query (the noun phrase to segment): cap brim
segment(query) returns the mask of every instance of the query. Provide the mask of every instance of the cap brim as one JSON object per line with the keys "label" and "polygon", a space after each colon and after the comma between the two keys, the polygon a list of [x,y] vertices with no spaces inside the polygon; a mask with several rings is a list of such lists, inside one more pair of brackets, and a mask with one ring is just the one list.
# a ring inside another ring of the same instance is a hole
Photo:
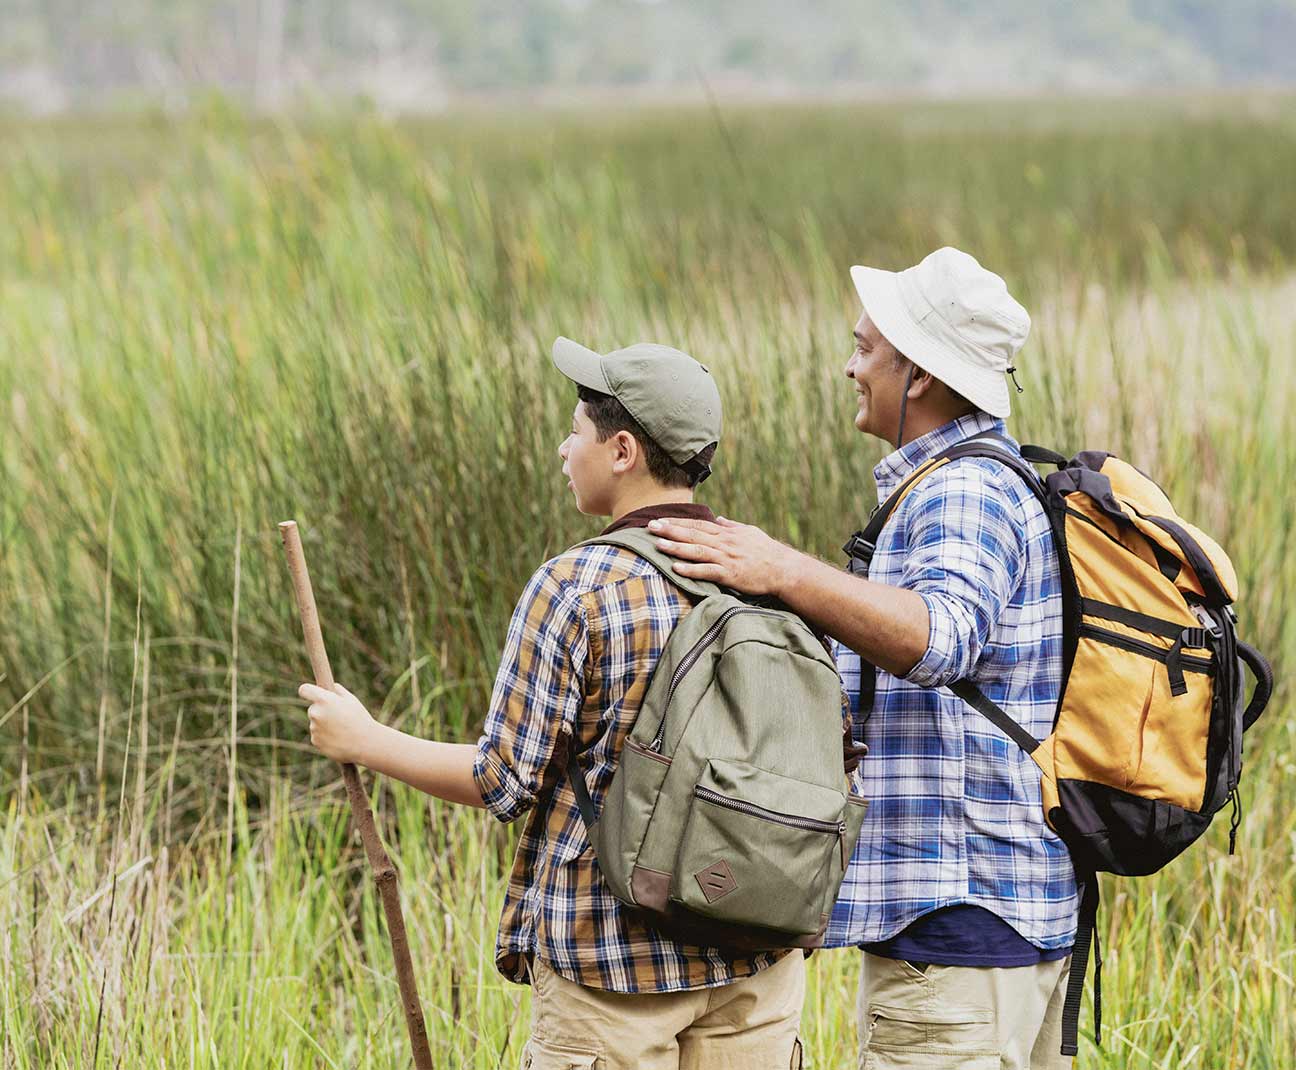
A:
{"label": "cap brim", "polygon": [[552,348],[552,360],[559,371],[577,384],[602,393],[611,394],[612,390],[606,378],[601,355],[563,336],[559,336],[555,341]]}
{"label": "cap brim", "polygon": [[896,272],[853,265],[851,276],[865,311],[883,336],[901,353],[982,410],[993,416],[1003,418],[1009,416],[1011,406],[1006,377],[1002,372],[988,370],[981,373],[945,351],[945,347],[919,326],[910,315],[901,299]]}

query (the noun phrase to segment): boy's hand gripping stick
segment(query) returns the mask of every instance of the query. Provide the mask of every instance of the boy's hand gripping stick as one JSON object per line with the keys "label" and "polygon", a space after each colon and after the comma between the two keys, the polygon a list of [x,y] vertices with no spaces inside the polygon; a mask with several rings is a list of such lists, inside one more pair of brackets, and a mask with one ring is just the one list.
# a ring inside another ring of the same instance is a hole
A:
{"label": "boy's hand gripping stick", "polygon": [[[417,989],[399,895],[396,871],[377,833],[373,816],[355,764],[340,763],[355,827],[359,832],[384,908],[406,1023],[411,1042],[416,1070],[433,1070],[425,1023]],[[297,524],[290,520],[279,524],[309,657],[317,686],[333,690],[334,682],[324,645],[317,611]]]}

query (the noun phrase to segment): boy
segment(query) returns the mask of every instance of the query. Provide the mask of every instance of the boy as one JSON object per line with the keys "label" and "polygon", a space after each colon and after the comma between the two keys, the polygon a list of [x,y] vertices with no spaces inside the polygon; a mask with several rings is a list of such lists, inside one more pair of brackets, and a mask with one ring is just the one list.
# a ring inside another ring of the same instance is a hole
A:
{"label": "boy", "polygon": [[[533,985],[532,1033],[522,1064],[531,1070],[574,1067],[652,1070],[799,1067],[799,1023],[804,990],[804,955],[785,951],[744,956],[683,943],[651,927],[610,892],[601,875],[563,767],[570,737],[574,734],[594,807],[598,811],[660,654],[674,625],[690,610],[687,600],[652,565],[624,548],[597,545],[571,548],[535,571],[514,611],[482,736],[476,746],[420,740],[377,723],[341,684],[332,692],[304,683],[298,694],[310,701],[311,739],[330,758],[362,764],[448,801],[485,807],[505,822],[530,811],[511,874],[498,936],[495,964],[510,980]],[[554,364],[578,386],[571,432],[558,451],[579,511],[614,518],[606,533],[668,516],[713,521],[710,509],[693,501],[694,488],[706,477],[721,431],[721,398],[707,369],[682,352],[660,345],[638,344],[603,356],[561,337],[553,345]]]}

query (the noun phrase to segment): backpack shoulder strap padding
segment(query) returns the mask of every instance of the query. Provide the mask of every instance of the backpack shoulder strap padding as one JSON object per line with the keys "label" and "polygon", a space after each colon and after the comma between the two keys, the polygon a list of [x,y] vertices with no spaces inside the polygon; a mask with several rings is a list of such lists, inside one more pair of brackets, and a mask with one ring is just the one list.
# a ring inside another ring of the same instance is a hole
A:
{"label": "backpack shoulder strap padding", "polygon": [[[878,509],[863,532],[851,540],[861,539],[865,541],[870,556],[883,527],[901,501],[920,480],[943,465],[965,457],[978,457],[997,460],[1019,475],[1048,512],[1046,489],[1036,470],[1003,436],[992,433],[966,439],[947,448],[917,468]],[[951,692],[993,723],[1038,763],[1044,772],[1048,772],[1037,753],[1040,744],[1029,732],[986,696],[969,680],[961,680],[948,685]]]}
{"label": "backpack shoulder strap padding", "polygon": [[[978,457],[992,459],[1003,463],[1022,478],[1047,511],[1046,487],[1033,466],[1000,433],[988,432],[956,443],[920,464],[873,513],[864,529],[852,536],[843,549],[849,557],[864,562],[865,567],[870,562],[882,530],[906,496],[928,475],[951,462],[966,457]],[[1034,454],[1047,454],[1041,459],[1051,464],[1061,455],[1036,447],[1027,447]]]}
{"label": "backpack shoulder strap padding", "polygon": [[[687,596],[698,600],[724,592],[722,588],[712,582],[681,576],[672,567],[677,560],[656,547],[656,536],[644,528],[625,528],[618,531],[583,541],[579,546],[606,545],[619,547],[633,552],[653,565],[664,578]],[[578,757],[580,750],[573,730],[568,739],[565,765],[580,816],[587,832],[593,828],[596,818],[593,804]]]}
{"label": "backpack shoulder strap padding", "polygon": [[882,528],[902,501],[918,482],[947,463],[964,458],[983,458],[998,461],[1016,473],[1043,504],[1045,496],[1045,488],[1037,470],[1005,439],[994,432],[963,440],[945,449],[915,470],[875,513],[865,531],[865,536],[875,542]]}
{"label": "backpack shoulder strap padding", "polygon": [[711,582],[683,576],[677,573],[673,567],[678,560],[658,548],[656,544],[657,536],[644,528],[625,528],[618,531],[587,540],[577,545],[610,545],[629,550],[646,560],[656,568],[666,580],[687,595],[697,600],[724,592],[720,586]]}

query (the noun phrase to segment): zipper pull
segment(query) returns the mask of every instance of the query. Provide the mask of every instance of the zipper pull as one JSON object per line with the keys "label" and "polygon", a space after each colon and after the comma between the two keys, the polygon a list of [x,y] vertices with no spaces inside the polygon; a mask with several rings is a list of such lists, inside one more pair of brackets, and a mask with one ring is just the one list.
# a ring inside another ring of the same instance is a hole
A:
{"label": "zipper pull", "polygon": [[842,869],[844,874],[848,865],[847,846],[846,837],[847,827],[844,821],[838,823],[839,838],[841,850]]}

